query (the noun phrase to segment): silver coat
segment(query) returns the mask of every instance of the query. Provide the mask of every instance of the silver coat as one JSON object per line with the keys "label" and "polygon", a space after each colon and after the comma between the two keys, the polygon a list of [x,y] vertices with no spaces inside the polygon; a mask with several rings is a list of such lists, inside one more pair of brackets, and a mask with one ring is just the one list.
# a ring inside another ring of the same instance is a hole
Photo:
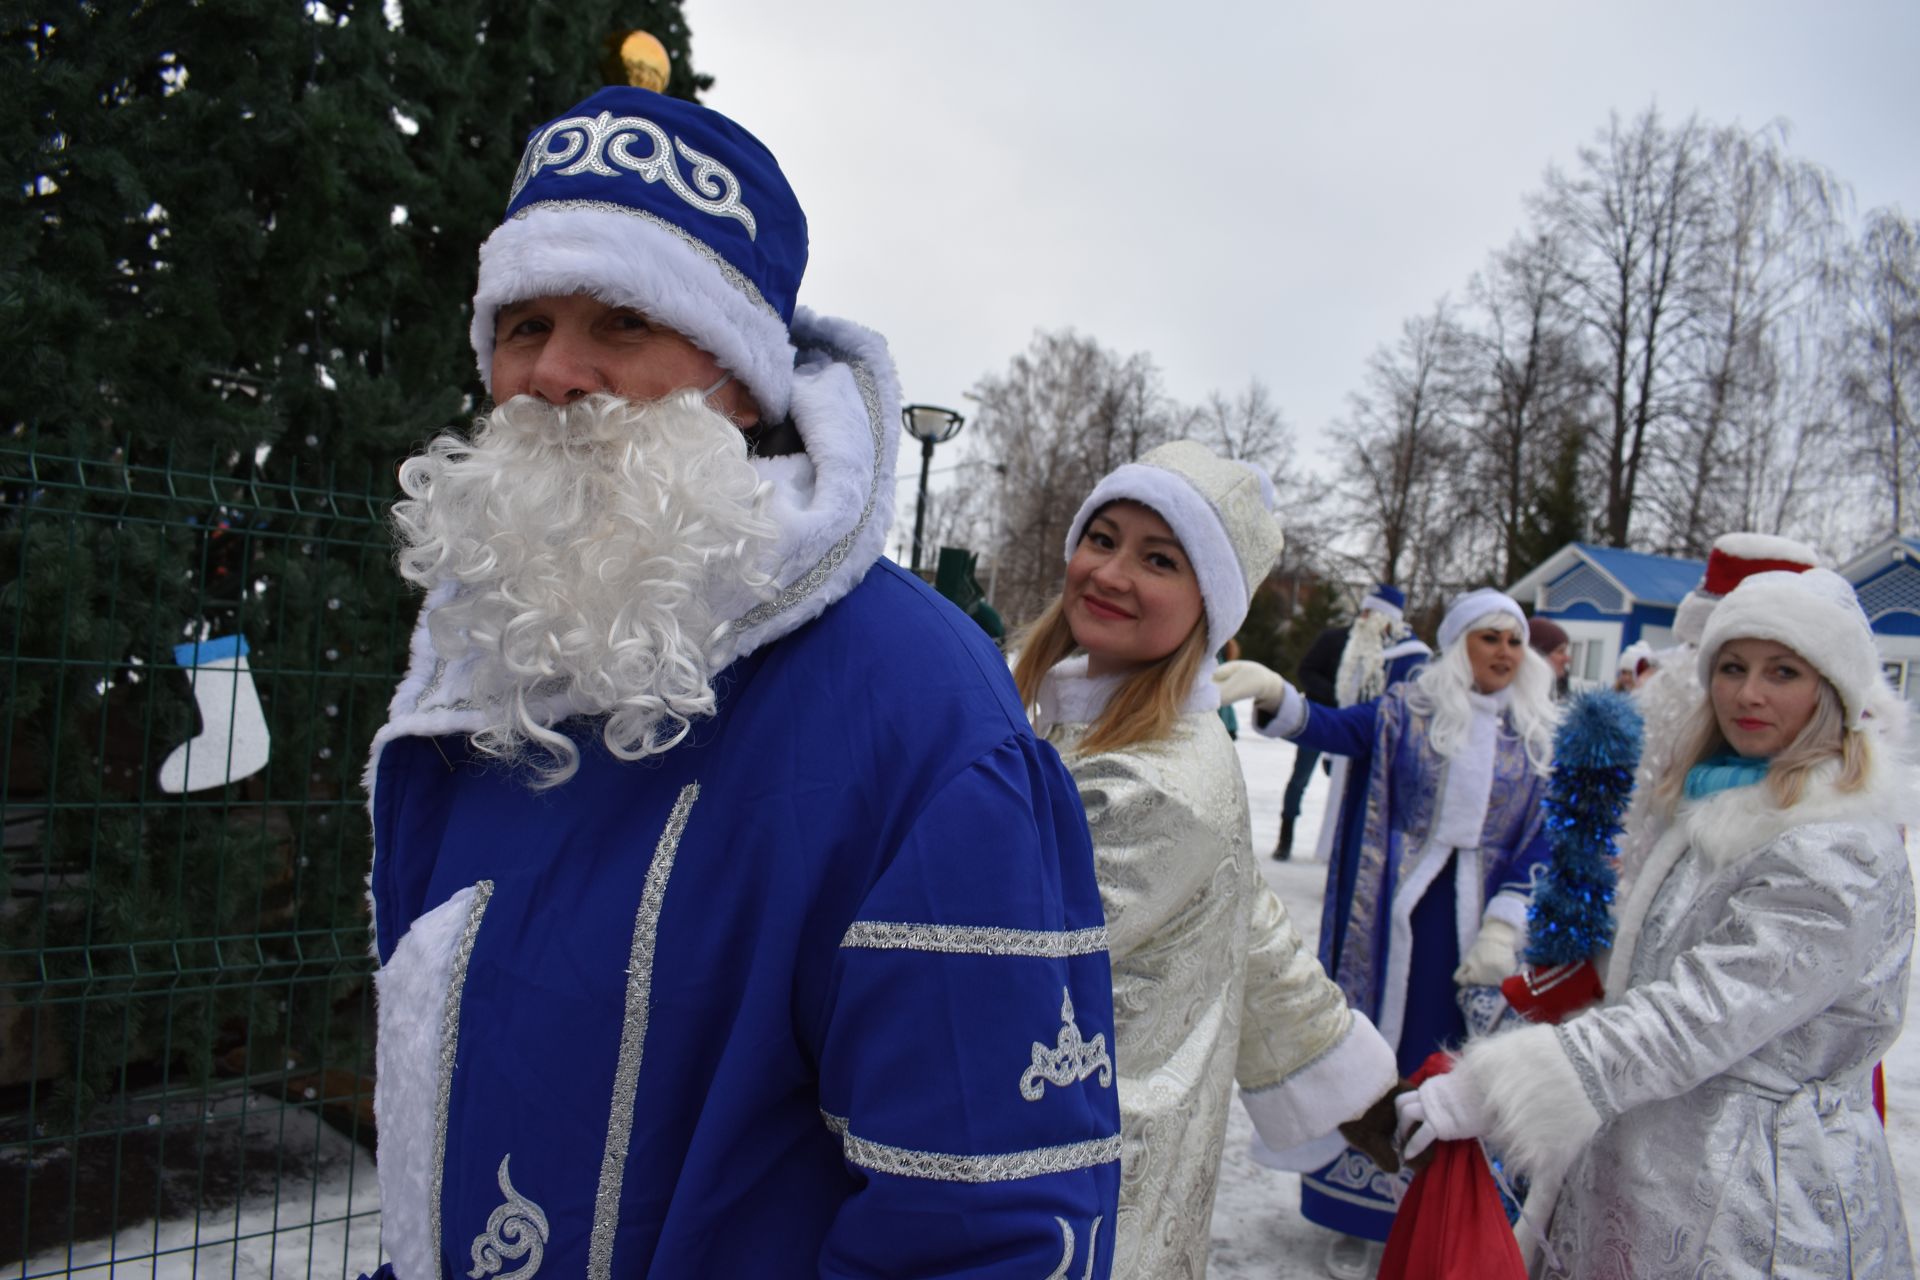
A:
{"label": "silver coat", "polygon": [[[1253,857],[1245,784],[1233,744],[1214,710],[1189,710],[1168,741],[1083,757],[1073,752],[1089,725],[1048,722],[1044,695],[1041,729],[1064,757],[1081,791],[1094,847],[1112,962],[1123,1149],[1114,1277],[1202,1277],[1210,1244],[1210,1220],[1234,1084],[1257,1090],[1282,1084],[1342,1044],[1356,1020],[1260,875]],[[1325,1129],[1344,1117],[1345,1100],[1328,1099]]]}
{"label": "silver coat", "polygon": [[1557,1034],[1603,1126],[1561,1181],[1541,1269],[1548,1276],[1607,1278],[1688,1276],[1907,1277],[1915,1271],[1883,1128],[1871,1107],[1870,1076],[1901,1030],[1914,932],[1914,890],[1901,834],[1891,821],[1904,786],[1885,768],[1867,795],[1844,795],[1818,780],[1802,803],[1784,811],[1773,808],[1763,787],[1738,788],[1686,807],[1654,845],[1622,902],[1606,1007],[1569,1020]]}

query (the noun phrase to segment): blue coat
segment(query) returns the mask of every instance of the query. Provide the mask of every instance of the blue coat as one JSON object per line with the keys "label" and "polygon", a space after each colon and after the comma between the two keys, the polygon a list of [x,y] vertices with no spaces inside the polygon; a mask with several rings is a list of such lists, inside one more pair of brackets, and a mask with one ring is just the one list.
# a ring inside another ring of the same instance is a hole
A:
{"label": "blue coat", "polygon": [[[546,793],[475,757],[462,734],[395,736],[376,759],[374,895],[383,1003],[412,1000],[423,1049],[438,1059],[441,1144],[422,1169],[440,1276],[518,1273],[534,1240],[552,1276],[1045,1275],[1073,1254],[1072,1274],[1107,1275],[1119,1176],[1118,1104],[1111,1071],[1082,1073],[1092,1050],[1054,1059],[1055,1045],[1112,1041],[1112,1000],[1101,905],[1078,792],[1053,750],[1033,737],[1000,656],[977,626],[884,560],[821,617],[739,660],[719,678],[720,709],[677,749],[642,764],[615,761],[582,725],[580,774]],[[409,978],[409,931],[449,974],[441,984]],[[382,1191],[388,1190],[388,1117],[382,1115]]]}

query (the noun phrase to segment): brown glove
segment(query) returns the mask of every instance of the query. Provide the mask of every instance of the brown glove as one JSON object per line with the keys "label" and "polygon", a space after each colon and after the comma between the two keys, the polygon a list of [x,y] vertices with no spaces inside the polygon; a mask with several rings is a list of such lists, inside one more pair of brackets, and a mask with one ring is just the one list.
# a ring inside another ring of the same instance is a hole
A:
{"label": "brown glove", "polygon": [[1368,1156],[1384,1173],[1398,1173],[1401,1163],[1394,1139],[1397,1125],[1397,1116],[1394,1099],[1415,1087],[1402,1080],[1388,1090],[1358,1118],[1339,1125],[1339,1130],[1346,1143]]}

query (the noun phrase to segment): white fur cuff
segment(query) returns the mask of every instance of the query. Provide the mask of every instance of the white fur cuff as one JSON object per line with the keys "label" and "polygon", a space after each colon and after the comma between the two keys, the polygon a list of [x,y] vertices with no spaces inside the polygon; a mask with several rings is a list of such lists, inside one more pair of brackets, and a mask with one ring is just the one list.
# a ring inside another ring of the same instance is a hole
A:
{"label": "white fur cuff", "polygon": [[1280,705],[1272,719],[1260,730],[1265,736],[1290,739],[1302,732],[1306,726],[1310,713],[1309,705],[1304,696],[1289,683]]}
{"label": "white fur cuff", "polygon": [[1242,1090],[1239,1095],[1265,1147],[1284,1158],[1291,1150],[1359,1116],[1400,1079],[1394,1053],[1368,1018],[1355,1011],[1348,1032],[1326,1053],[1278,1084],[1256,1090]]}
{"label": "white fur cuff", "polygon": [[1528,920],[1530,900],[1527,896],[1511,891],[1498,892],[1488,903],[1482,918],[1487,921],[1502,921],[1512,926],[1516,932],[1515,947],[1523,951],[1527,943],[1529,929]]}
{"label": "white fur cuff", "polygon": [[1603,1124],[1603,1118],[1588,1095],[1553,1026],[1536,1025],[1470,1042],[1454,1069],[1471,1073],[1473,1083],[1486,1096],[1492,1120],[1487,1139],[1526,1173],[1539,1174],[1562,1169]]}

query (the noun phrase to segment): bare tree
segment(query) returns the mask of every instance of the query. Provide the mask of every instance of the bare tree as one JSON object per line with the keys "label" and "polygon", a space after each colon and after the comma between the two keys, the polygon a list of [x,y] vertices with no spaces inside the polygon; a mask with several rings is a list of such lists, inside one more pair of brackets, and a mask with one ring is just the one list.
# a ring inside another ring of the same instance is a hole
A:
{"label": "bare tree", "polygon": [[1223,456],[1247,462],[1270,471],[1284,463],[1291,450],[1291,433],[1265,385],[1256,379],[1231,398],[1217,391],[1210,394],[1192,414],[1184,429],[1192,437],[1212,448]]}
{"label": "bare tree", "polygon": [[998,608],[1011,624],[1032,619],[1059,588],[1066,528],[1079,503],[1102,475],[1172,437],[1183,416],[1162,390],[1158,370],[1143,352],[1123,358],[1071,330],[1037,333],[1026,351],[1014,357],[1004,375],[983,377],[970,394],[976,405],[973,453],[989,462],[980,479],[991,479],[993,527],[989,541],[993,549]]}
{"label": "bare tree", "polygon": [[1594,436],[1606,490],[1601,518],[1604,536],[1615,545],[1627,546],[1641,482],[1658,435],[1674,411],[1681,390],[1677,354],[1696,322],[1701,271],[1712,230],[1711,176],[1706,165],[1706,133],[1694,118],[1670,130],[1651,109],[1626,127],[1616,115],[1596,145],[1581,150],[1577,172],[1548,171],[1545,193],[1533,202],[1540,231],[1567,246],[1567,296],[1595,345],[1606,415]]}
{"label": "bare tree", "polygon": [[1865,469],[1886,518],[1873,520],[1874,535],[1903,534],[1920,522],[1920,430],[1916,430],[1916,405],[1920,403],[1920,226],[1892,209],[1871,214],[1859,251],[1846,344],[1843,388],[1854,443],[1853,460]]}
{"label": "bare tree", "polygon": [[1462,421],[1471,403],[1466,371],[1467,340],[1444,299],[1431,314],[1406,321],[1398,344],[1378,350],[1369,361],[1364,389],[1352,397],[1349,419],[1335,430],[1346,457],[1345,496],[1352,532],[1364,541],[1376,572],[1408,589],[1409,596],[1437,593],[1450,580],[1449,561],[1464,531],[1454,516],[1462,449]]}
{"label": "bare tree", "polygon": [[1472,290],[1482,328],[1468,340],[1476,379],[1475,408],[1467,422],[1465,470],[1472,507],[1493,533],[1492,560],[1473,576],[1511,582],[1529,570],[1539,554],[1537,529],[1555,522],[1545,515],[1567,459],[1569,435],[1583,439],[1596,379],[1581,357],[1578,318],[1563,304],[1559,287],[1566,273],[1563,247],[1549,235],[1521,238],[1496,257],[1489,272],[1473,281]]}
{"label": "bare tree", "polygon": [[1824,168],[1786,154],[1784,126],[1748,133],[1731,127],[1706,131],[1701,173],[1710,210],[1709,234],[1698,257],[1698,279],[1692,288],[1693,318],[1677,360],[1686,392],[1659,444],[1664,464],[1653,485],[1665,548],[1700,556],[1718,533],[1737,527],[1783,531],[1807,493],[1810,465],[1825,452],[1810,448],[1833,424],[1819,363],[1806,357],[1841,274],[1833,268],[1843,237],[1844,190]]}

